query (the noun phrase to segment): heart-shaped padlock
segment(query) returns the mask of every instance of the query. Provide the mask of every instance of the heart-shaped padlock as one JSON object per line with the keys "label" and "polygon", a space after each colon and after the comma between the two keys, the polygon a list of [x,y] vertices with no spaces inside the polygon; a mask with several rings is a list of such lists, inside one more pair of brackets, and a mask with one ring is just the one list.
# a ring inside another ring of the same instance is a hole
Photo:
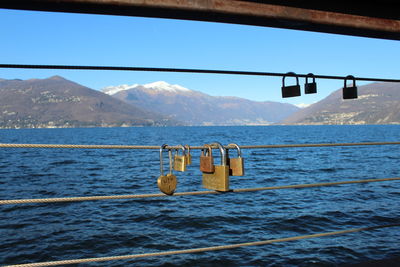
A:
{"label": "heart-shaped padlock", "polygon": [[175,175],[171,174],[167,174],[166,176],[162,175],[158,178],[157,182],[158,188],[159,186],[160,191],[167,195],[173,195],[174,191],[176,190],[177,184],[177,179]]}

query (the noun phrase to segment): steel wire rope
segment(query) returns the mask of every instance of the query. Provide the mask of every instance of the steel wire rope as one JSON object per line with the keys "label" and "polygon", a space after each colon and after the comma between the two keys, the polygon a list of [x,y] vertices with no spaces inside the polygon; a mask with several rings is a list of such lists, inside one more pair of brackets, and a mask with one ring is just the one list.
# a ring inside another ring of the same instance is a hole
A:
{"label": "steel wire rope", "polygon": [[266,245],[281,242],[295,241],[305,239],[345,234],[359,232],[364,231],[368,231],[392,227],[396,227],[400,226],[400,224],[391,224],[387,225],[383,225],[343,230],[322,233],[305,235],[259,241],[250,242],[216,246],[178,250],[157,252],[149,253],[115,256],[91,258],[86,258],[66,260],[42,262],[34,263],[10,265],[5,265],[8,267],[30,267],[49,266],[73,264],[106,261],[121,260],[141,258],[149,257],[174,255],[181,254],[188,254],[206,252],[230,249],[234,249],[242,247]]}
{"label": "steel wire rope", "polygon": [[[176,68],[147,67],[119,66],[96,66],[62,65],[51,65],[29,64],[0,64],[0,68],[7,68],[30,69],[51,69],[74,70],[96,70],[119,71],[140,71],[163,72],[189,73],[208,74],[215,74],[238,75],[261,76],[271,76],[280,77],[287,76],[289,77],[294,75],[286,73],[265,72],[253,71],[238,71],[226,70],[204,69]],[[356,80],[361,81],[389,82],[400,82],[400,79],[375,78],[361,77],[355,77]],[[342,80],[346,79],[346,76],[320,75],[314,75],[315,78],[322,79],[338,79]],[[308,77],[308,74],[296,74],[297,77],[305,78]]]}
{"label": "steel wire rope", "polygon": [[[161,146],[157,146],[133,145],[93,145],[71,144],[20,144],[4,143],[0,143],[0,148],[46,148],[87,149],[150,149],[154,149],[159,150]],[[291,144],[269,145],[240,145],[240,149],[252,149],[275,148],[285,148],[308,147],[325,147],[348,146],[359,146],[382,145],[400,145],[400,142],[362,142],[360,143],[330,143],[308,144]],[[190,146],[190,149],[204,149],[204,146]],[[179,149],[179,146],[167,146],[166,149]],[[234,147],[225,146],[225,148],[236,148]]]}
{"label": "steel wire rope", "polygon": [[[331,182],[308,184],[301,184],[265,187],[251,188],[233,189],[227,192],[209,191],[178,192],[173,194],[172,196],[183,196],[202,195],[217,194],[238,193],[251,192],[271,190],[292,189],[310,188],[315,187],[335,186],[348,184],[367,183],[376,182],[393,181],[400,180],[400,177],[395,177],[391,178],[381,178],[371,179],[355,180],[336,182]],[[30,204],[44,203],[65,202],[95,201],[98,200],[106,200],[137,199],[142,198],[165,197],[171,197],[161,193],[155,193],[153,194],[122,195],[97,196],[75,197],[52,198],[30,199],[0,200],[0,205]]]}

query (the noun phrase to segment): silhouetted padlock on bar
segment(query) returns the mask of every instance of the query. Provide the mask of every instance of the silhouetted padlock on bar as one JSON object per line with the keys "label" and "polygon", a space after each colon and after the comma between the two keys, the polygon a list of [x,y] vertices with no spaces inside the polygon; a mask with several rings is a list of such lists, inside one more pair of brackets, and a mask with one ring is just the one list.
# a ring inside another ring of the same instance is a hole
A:
{"label": "silhouetted padlock on bar", "polygon": [[[355,77],[351,75],[348,75],[344,80],[343,95],[343,99],[357,99],[358,97],[358,95],[357,90]],[[351,87],[347,87],[347,79],[351,79],[353,80],[353,84]]]}
{"label": "silhouetted padlock on bar", "polygon": [[[305,94],[312,94],[317,93],[317,84],[316,84],[314,75],[312,73],[308,73],[305,79],[305,83],[304,88]],[[308,77],[312,78],[312,82],[310,84],[308,81]]]}
{"label": "silhouetted padlock on bar", "polygon": [[[301,95],[299,81],[298,76],[293,72],[289,72],[283,76],[282,81],[282,96],[283,98],[300,96]],[[294,76],[296,79],[296,85],[286,86],[285,85],[285,79],[287,75],[290,76]]]}

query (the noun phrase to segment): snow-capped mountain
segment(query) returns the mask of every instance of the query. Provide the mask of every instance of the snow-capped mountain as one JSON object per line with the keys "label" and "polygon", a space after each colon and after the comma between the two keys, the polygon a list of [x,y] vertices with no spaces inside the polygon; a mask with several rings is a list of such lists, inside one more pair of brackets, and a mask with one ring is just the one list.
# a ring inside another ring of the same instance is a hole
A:
{"label": "snow-capped mountain", "polygon": [[159,81],[155,82],[142,85],[137,84],[129,85],[123,84],[125,85],[114,86],[110,86],[103,89],[101,91],[109,95],[113,95],[118,93],[119,92],[134,89],[141,87],[146,89],[158,91],[175,92],[187,92],[192,91],[186,88],[176,84],[172,85],[164,81]]}
{"label": "snow-capped mountain", "polygon": [[190,125],[264,125],[278,122],[300,109],[294,105],[268,101],[264,102],[253,101],[237,97],[225,96],[211,96],[198,91],[191,90],[176,84],[172,85],[163,81],[159,81],[142,85],[135,84],[131,85],[110,86],[103,89],[103,92],[125,102],[153,112],[156,112]]}
{"label": "snow-capped mountain", "polygon": [[159,82],[155,82],[143,85],[144,88],[150,89],[162,91],[178,92],[179,91],[191,91],[191,90],[176,84],[172,85],[166,82],[162,81],[157,81]]}
{"label": "snow-capped mountain", "polygon": [[128,90],[132,89],[138,86],[140,84],[128,85],[124,84],[124,85],[115,86],[111,86],[103,88],[101,91],[106,94],[111,95],[115,94],[121,91]]}

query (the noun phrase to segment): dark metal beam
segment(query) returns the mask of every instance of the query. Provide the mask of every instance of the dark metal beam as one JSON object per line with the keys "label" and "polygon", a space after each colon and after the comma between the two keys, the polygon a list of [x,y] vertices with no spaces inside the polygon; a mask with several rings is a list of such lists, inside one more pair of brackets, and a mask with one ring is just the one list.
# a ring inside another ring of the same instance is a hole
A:
{"label": "dark metal beam", "polygon": [[[394,8],[396,3],[397,5],[399,0],[378,0],[358,1],[338,0],[332,1],[310,0],[263,0],[262,3],[267,4],[301,8],[306,9],[326,11],[338,13],[357,15],[361,16],[370,17],[399,20],[400,18],[400,14],[396,8]],[[256,2],[262,2],[257,0],[243,0],[241,1]]]}
{"label": "dark metal beam", "polygon": [[[278,4],[274,1],[243,1],[221,0],[0,0],[0,8],[80,13],[120,15],[167,18],[206,21],[232,23],[283,28],[341,34],[387,39],[400,40],[400,19],[393,14],[394,7],[385,1],[375,3],[380,6],[379,16],[369,16],[370,12],[363,15],[346,12],[346,5],[349,10],[357,10],[356,5],[363,5],[362,2],[353,4],[349,2],[341,8],[340,4],[336,9],[317,6],[316,9],[310,7],[310,1],[304,1],[304,6],[298,1],[280,1],[287,5]],[[335,6],[336,1],[330,4]]]}

